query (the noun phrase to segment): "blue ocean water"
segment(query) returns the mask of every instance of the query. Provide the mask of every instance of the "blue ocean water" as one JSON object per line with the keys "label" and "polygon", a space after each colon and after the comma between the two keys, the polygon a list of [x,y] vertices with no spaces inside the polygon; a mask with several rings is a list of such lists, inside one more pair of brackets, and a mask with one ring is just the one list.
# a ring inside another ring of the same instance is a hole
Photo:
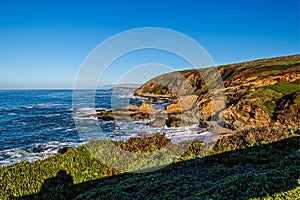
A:
{"label": "blue ocean water", "polygon": [[[77,146],[84,141],[78,136],[74,122],[72,108],[72,90],[2,90],[0,93],[0,166],[14,163],[23,160],[34,160],[46,157],[53,154],[60,148],[66,146]],[[110,108],[110,98],[112,94],[112,91],[106,90],[99,90],[96,94],[96,105],[100,108]],[[125,92],[120,92],[121,94]]]}
{"label": "blue ocean water", "polygon": [[[108,109],[125,106],[129,104],[140,106],[145,99],[133,96],[131,92],[123,91],[97,90],[95,95],[90,95],[89,91],[84,96],[84,90],[81,98],[91,98],[95,103],[95,108],[81,107],[75,112],[72,106],[72,90],[0,90],[0,166],[8,165],[25,160],[32,161],[45,158],[55,154],[57,150],[63,147],[75,147],[88,141],[90,136],[97,135],[97,138],[109,138],[119,140],[125,140],[132,136],[135,136],[142,132],[152,133],[155,132],[166,132],[170,138],[181,138],[200,131],[198,127],[182,128],[149,128],[149,120],[130,121],[118,122],[97,120],[91,114],[95,114],[97,109]],[[79,135],[73,119],[77,116],[73,113],[80,113],[80,120],[89,122],[95,119],[101,128],[101,133],[95,133],[92,127],[86,126],[86,136]],[[151,100],[153,105],[158,110],[164,108],[170,103],[162,100]]]}
{"label": "blue ocean water", "polygon": [[[0,166],[16,163],[22,160],[27,160],[31,161],[53,155],[59,148],[67,146],[78,146],[87,140],[82,138],[78,134],[74,123],[72,105],[72,90],[2,90],[0,93]],[[95,96],[82,96],[85,98],[95,98],[95,107],[101,109],[110,109],[112,96],[120,100],[119,105],[122,106],[122,101],[125,105],[129,100],[131,104],[140,105],[143,99],[131,97],[128,91],[97,90]],[[102,122],[103,131],[112,135],[117,128],[113,122]],[[82,116],[88,116],[96,111],[86,108],[81,108]]]}

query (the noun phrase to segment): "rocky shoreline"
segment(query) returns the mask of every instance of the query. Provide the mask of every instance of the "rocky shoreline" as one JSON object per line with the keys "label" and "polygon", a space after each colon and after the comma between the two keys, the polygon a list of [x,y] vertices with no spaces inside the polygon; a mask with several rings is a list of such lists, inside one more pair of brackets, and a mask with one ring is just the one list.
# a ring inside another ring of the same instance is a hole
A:
{"label": "rocky shoreline", "polygon": [[[173,74],[171,73],[157,77],[149,81],[139,88],[135,90],[134,94],[152,99],[167,99],[172,102],[163,110],[155,110],[149,101],[144,101],[140,107],[132,105],[108,111],[100,110],[93,116],[100,120],[123,120],[154,119],[150,126],[155,127],[171,127],[190,126],[194,124],[199,124],[209,128],[213,126],[220,126],[221,132],[227,133],[232,133],[241,128],[263,126],[271,123],[277,125],[283,125],[286,127],[300,127],[300,55],[294,56],[277,58],[224,66],[218,67],[218,71],[223,79],[224,84],[224,88],[213,88],[208,91],[203,79],[197,70],[188,70],[175,73],[174,79],[172,79]],[[178,90],[177,94],[184,94],[175,98],[176,94],[170,89],[180,84],[185,86]],[[223,93],[226,98],[218,100],[211,101],[219,93]],[[178,78],[178,73],[182,73],[182,77]],[[164,85],[166,79],[170,82]],[[215,76],[213,73],[209,76]]]}
{"label": "rocky shoreline", "polygon": [[[223,125],[220,123],[224,118],[223,137],[218,138],[214,144],[206,144],[197,140],[193,140],[182,154],[178,156],[174,162],[152,173],[125,173],[105,164],[104,158],[98,159],[91,154],[92,150],[97,154],[104,143],[109,143],[127,152],[143,155],[149,155],[170,145],[176,149],[179,144],[172,144],[171,140],[163,134],[158,133],[144,137],[133,137],[126,141],[99,140],[90,142],[77,148],[66,148],[59,149],[58,154],[47,159],[30,163],[26,161],[9,166],[0,168],[0,199],[50,199],[94,199],[98,198],[109,199],[146,199],[150,197],[158,199],[277,199],[294,199],[300,196],[299,178],[300,92],[300,55],[289,56],[217,67],[223,81],[224,88],[212,87],[209,92],[198,70],[190,70],[176,72],[176,76],[169,74],[152,79],[134,92],[153,98],[160,98],[165,95],[173,100],[164,110],[156,111],[149,101],[144,101],[140,107],[132,105],[108,111],[99,109],[93,116],[100,120],[123,120],[154,119],[149,125],[154,127],[169,126],[187,126],[193,124],[202,124],[209,128]],[[135,160],[136,162],[123,163],[131,169],[153,165],[152,161]],[[218,96],[219,93],[224,93],[226,97],[225,101],[211,101],[211,97]],[[112,157],[112,161],[117,162],[123,159],[126,154],[121,154],[116,157]],[[113,154],[111,149],[104,149],[105,156]],[[180,87],[174,92],[178,85],[189,87]],[[217,119],[214,125],[211,119]],[[178,78],[178,73],[185,79]],[[206,73],[212,77],[216,75]],[[161,157],[154,157],[159,161]]]}
{"label": "rocky shoreline", "polygon": [[[151,119],[150,127],[174,127],[189,126],[198,124],[212,131],[215,130],[225,135],[230,135],[241,129],[267,125],[272,123],[276,126],[283,125],[285,128],[290,127],[300,127],[300,55],[276,58],[223,66],[218,67],[216,72],[221,74],[225,88],[213,87],[208,91],[205,81],[201,77],[198,70],[189,70],[162,75],[149,81],[139,88],[134,91],[134,95],[145,97],[149,99],[167,99],[171,103],[163,110],[155,110],[149,101],[145,100],[140,107],[132,105],[127,106],[108,111],[100,110],[94,115],[97,119],[106,121],[113,120],[128,120]],[[224,99],[217,98],[220,93],[224,95]],[[181,88],[173,92],[177,85],[181,85]],[[201,69],[203,74],[208,74],[206,69]],[[216,75],[212,73],[208,76],[215,77]]]}

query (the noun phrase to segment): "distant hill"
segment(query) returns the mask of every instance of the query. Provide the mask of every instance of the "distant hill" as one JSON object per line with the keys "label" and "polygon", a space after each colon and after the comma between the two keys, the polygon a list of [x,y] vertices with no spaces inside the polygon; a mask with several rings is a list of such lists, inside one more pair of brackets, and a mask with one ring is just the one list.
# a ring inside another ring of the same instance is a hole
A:
{"label": "distant hill", "polygon": [[130,91],[134,91],[139,87],[129,87],[119,86],[115,86],[117,87],[113,87],[108,90],[111,90],[115,91],[118,90],[125,90]]}
{"label": "distant hill", "polygon": [[116,84],[102,85],[97,88],[99,89],[114,90],[134,90],[140,87],[141,87],[142,84],[133,84],[127,83],[129,84]]}

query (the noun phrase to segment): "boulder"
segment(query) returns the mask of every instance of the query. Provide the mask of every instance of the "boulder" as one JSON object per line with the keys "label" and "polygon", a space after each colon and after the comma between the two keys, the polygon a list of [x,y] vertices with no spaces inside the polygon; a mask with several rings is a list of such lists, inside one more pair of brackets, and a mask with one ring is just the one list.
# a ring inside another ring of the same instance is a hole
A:
{"label": "boulder", "polygon": [[185,95],[187,96],[182,96],[177,99],[174,100],[174,103],[167,106],[166,111],[169,113],[179,113],[192,109],[195,105],[197,101],[198,97],[197,95]]}
{"label": "boulder", "polygon": [[59,149],[58,149],[57,153],[62,155],[63,154],[67,153],[71,150],[75,148],[69,147],[63,147]]}
{"label": "boulder", "polygon": [[158,112],[155,116],[154,121],[153,121],[150,123],[150,127],[164,127],[166,125],[167,115],[166,111],[165,110]]}
{"label": "boulder", "polygon": [[149,101],[143,101],[141,106],[139,108],[139,112],[155,112],[155,110],[152,105]]}
{"label": "boulder", "polygon": [[150,127],[163,127],[167,124],[166,123],[167,118],[163,117],[156,117],[154,121],[150,123]]}

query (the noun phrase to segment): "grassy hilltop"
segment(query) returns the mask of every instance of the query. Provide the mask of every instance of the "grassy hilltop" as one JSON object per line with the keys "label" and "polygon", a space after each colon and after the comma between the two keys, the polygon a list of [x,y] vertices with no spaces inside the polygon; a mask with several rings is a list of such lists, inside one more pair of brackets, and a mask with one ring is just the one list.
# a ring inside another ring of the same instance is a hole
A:
{"label": "grassy hilltop", "polygon": [[[192,141],[188,148],[171,164],[156,171],[144,173],[124,173],[104,164],[102,160],[96,160],[87,149],[101,150],[101,145],[109,141],[94,141],[75,149],[68,149],[65,153],[31,163],[25,161],[17,164],[0,168],[0,199],[275,199],[297,199],[300,195],[300,115],[300,55],[260,60],[216,67],[223,80],[223,89],[212,82],[207,85],[201,76],[204,75],[213,81],[216,76],[211,69],[203,69],[202,74],[195,70],[189,70],[171,73],[154,78],[135,91],[137,95],[155,97],[169,97],[174,98],[174,102],[165,109],[170,121],[170,126],[178,126],[190,122],[189,116],[193,116],[196,121],[210,126],[209,120],[213,115],[218,119],[224,118],[226,127],[235,133],[221,138],[212,146],[198,141]],[[144,138],[132,138],[126,142],[112,142],[117,147],[127,151],[146,155],[170,145],[176,150],[176,145],[163,135],[155,134],[150,137]],[[221,90],[226,96],[226,105],[218,104],[215,110],[211,107],[210,96]],[[127,164],[129,165],[144,164],[140,162]],[[189,102],[190,106],[186,106],[184,102]],[[114,159],[123,159],[119,157]]]}

